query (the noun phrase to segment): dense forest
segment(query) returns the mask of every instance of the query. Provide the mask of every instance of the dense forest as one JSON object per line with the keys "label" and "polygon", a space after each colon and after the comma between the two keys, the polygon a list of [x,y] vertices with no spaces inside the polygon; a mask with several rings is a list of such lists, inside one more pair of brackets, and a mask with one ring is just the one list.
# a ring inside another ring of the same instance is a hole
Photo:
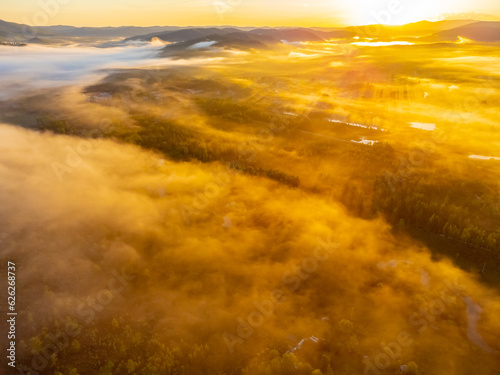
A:
{"label": "dense forest", "polygon": [[[351,212],[362,217],[374,217],[381,213],[399,230],[414,226],[427,231],[444,235],[450,239],[459,240],[471,246],[471,251],[488,251],[487,256],[498,261],[500,254],[500,200],[496,182],[458,181],[450,171],[426,173],[422,172],[414,173],[408,177],[402,176],[395,167],[398,160],[396,152],[387,142],[377,143],[370,147],[324,141],[307,143],[307,149],[299,149],[303,156],[317,158],[334,158],[338,160],[360,161],[373,170],[381,172],[364,175],[360,185],[348,179],[342,186],[335,186],[335,195]],[[300,186],[300,177],[267,164],[255,165],[238,148],[238,144],[225,143],[204,132],[168,119],[148,115],[136,114],[133,118],[139,130],[118,134],[108,134],[123,141],[161,152],[167,157],[177,161],[197,160],[203,163],[222,162],[232,169],[246,174],[265,177],[295,188]],[[247,106],[236,104],[227,99],[222,100],[200,100],[200,107],[210,115],[241,123],[252,121],[272,121],[274,114],[258,111]],[[38,121],[41,129],[61,134],[78,135],[91,138],[91,133],[64,120],[58,120],[48,117],[41,117]],[[298,129],[306,127],[311,119],[300,118],[291,122],[287,119],[287,133],[280,133],[287,141],[296,140]]]}

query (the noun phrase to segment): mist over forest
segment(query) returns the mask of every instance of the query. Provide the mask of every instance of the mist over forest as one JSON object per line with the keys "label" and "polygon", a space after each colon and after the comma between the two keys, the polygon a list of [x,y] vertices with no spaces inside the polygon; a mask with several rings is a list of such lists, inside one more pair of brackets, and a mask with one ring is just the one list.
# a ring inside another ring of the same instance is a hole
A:
{"label": "mist over forest", "polygon": [[[0,373],[72,375],[99,374],[197,374],[288,375],[387,374],[438,375],[499,374],[500,362],[500,212],[499,43],[497,23],[468,21],[380,27],[376,36],[359,34],[360,28],[162,28],[106,30],[55,27],[39,29],[38,41],[23,40],[19,25],[0,23],[11,39],[0,46],[0,254],[4,263],[16,263],[16,368],[1,365]],[[1,325],[1,338],[7,337],[8,326]],[[7,302],[7,288],[2,288],[0,298]]]}

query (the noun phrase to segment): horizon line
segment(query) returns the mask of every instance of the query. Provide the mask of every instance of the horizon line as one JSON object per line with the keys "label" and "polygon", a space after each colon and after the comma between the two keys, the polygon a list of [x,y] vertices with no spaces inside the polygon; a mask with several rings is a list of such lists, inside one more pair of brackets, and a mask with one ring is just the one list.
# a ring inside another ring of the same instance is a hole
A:
{"label": "horizon line", "polygon": [[423,19],[418,21],[401,24],[392,24],[374,23],[345,25],[329,26],[300,26],[296,25],[276,26],[265,25],[267,26],[243,25],[221,24],[214,24],[210,25],[206,24],[200,25],[193,24],[189,25],[149,25],[145,26],[141,25],[128,25],[112,26],[108,25],[104,26],[79,26],[67,24],[37,25],[37,26],[0,19],[0,21],[21,25],[25,25],[33,28],[48,27],[64,27],[87,28],[118,28],[133,27],[142,28],[165,27],[193,28],[198,27],[202,28],[209,27],[223,27],[246,28],[340,28],[359,27],[374,26],[399,27],[424,22],[429,22],[434,23],[446,21],[465,21],[488,22],[500,22],[498,21],[483,21],[471,18],[456,18],[451,19],[431,20]]}

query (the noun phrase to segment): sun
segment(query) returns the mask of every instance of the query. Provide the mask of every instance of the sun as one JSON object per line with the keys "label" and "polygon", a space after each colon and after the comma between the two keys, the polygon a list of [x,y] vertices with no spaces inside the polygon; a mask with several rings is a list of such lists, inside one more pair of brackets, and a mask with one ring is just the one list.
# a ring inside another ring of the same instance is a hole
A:
{"label": "sun", "polygon": [[344,3],[345,11],[350,22],[355,25],[379,24],[394,25],[400,25],[423,20],[434,20],[439,19],[440,15],[454,9],[457,2],[452,3],[452,0],[349,0]]}

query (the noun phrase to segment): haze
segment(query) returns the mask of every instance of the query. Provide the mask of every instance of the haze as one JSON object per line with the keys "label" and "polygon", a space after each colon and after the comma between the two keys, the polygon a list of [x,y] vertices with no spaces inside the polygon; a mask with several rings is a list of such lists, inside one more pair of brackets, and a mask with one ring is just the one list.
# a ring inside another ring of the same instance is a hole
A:
{"label": "haze", "polygon": [[[0,328],[0,345],[5,354],[0,365],[0,374],[59,375],[353,375],[498,375],[500,358],[500,22],[485,18],[499,16],[495,3],[421,2],[394,12],[394,4],[369,2],[386,22],[368,20],[358,9],[370,10],[366,2],[226,2],[223,14],[215,12],[212,2],[72,2],[62,5],[48,22],[90,26],[131,24],[126,27],[27,26],[22,19],[40,11],[40,3],[8,3],[9,19],[0,22],[0,258],[16,264],[16,335],[6,342],[11,329],[4,323]],[[2,265],[0,300],[9,301],[8,268]],[[452,20],[444,13],[463,13]]]}
{"label": "haze", "polygon": [[[465,18],[470,18],[472,12],[478,15],[499,15],[500,6],[497,0],[480,0],[472,2],[465,0],[423,0],[419,1],[405,0],[390,2],[382,0],[361,0],[345,1],[323,0],[278,0],[274,1],[252,0],[217,1],[207,0],[196,0],[176,1],[170,0],[124,1],[112,0],[104,2],[95,0],[85,1],[81,0],[65,1],[43,1],[29,0],[21,2],[13,0],[3,0],[3,18],[9,21],[28,24],[34,26],[61,25],[88,26],[114,26],[135,25],[140,26],[163,25],[177,25],[182,26],[231,24],[237,26],[301,26],[328,27],[379,23],[378,16],[389,8],[398,9],[386,23],[391,24],[402,24],[424,20],[442,19],[446,14],[461,14]],[[48,9],[49,17],[37,16],[38,11]]]}

